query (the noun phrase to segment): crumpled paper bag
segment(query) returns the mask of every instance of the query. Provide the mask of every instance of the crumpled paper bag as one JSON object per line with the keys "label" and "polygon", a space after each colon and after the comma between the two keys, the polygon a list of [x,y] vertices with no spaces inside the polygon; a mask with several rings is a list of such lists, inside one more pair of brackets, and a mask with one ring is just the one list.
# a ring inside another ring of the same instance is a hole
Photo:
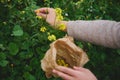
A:
{"label": "crumpled paper bag", "polygon": [[44,72],[45,70],[46,77],[49,78],[52,76],[56,76],[56,75],[52,73],[52,71],[55,67],[59,66],[59,65],[68,67],[73,68],[73,66],[83,67],[85,63],[86,64],[89,60],[88,57],[84,51],[80,48],[74,44],[73,38],[69,36],[65,36],[67,37],[61,38],[59,39],[50,44],[50,48],[46,53],[44,57],[41,61],[41,67],[43,70]]}

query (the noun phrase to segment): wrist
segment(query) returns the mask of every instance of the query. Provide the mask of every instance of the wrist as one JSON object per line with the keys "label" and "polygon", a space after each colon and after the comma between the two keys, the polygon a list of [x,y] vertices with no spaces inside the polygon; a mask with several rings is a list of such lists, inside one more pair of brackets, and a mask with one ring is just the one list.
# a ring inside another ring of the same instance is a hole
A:
{"label": "wrist", "polygon": [[67,30],[67,21],[58,21],[56,20],[54,24],[54,28],[60,30],[61,30],[66,32]]}

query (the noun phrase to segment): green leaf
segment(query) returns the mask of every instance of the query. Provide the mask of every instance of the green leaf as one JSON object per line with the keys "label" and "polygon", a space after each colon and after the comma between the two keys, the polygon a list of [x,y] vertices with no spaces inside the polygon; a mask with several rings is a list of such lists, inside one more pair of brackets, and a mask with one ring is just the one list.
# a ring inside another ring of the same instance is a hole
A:
{"label": "green leaf", "polygon": [[23,51],[19,53],[20,58],[25,59],[31,58],[33,55],[33,53],[31,52],[27,52]]}
{"label": "green leaf", "polygon": [[9,50],[11,55],[16,55],[18,53],[19,49],[17,45],[17,44],[10,42],[12,43],[9,43],[8,47],[9,45]]}
{"label": "green leaf", "polygon": [[5,50],[5,46],[4,48],[3,44],[0,44],[0,49]]}
{"label": "green leaf", "polygon": [[28,72],[25,72],[23,76],[25,79],[26,80],[36,80],[34,76]]}
{"label": "green leaf", "polygon": [[26,54],[28,53],[24,52],[20,52],[19,55],[20,58],[25,59],[26,59]]}
{"label": "green leaf", "polygon": [[28,71],[32,71],[32,67],[28,65],[25,65],[24,68],[24,70]]}
{"label": "green leaf", "polygon": [[8,61],[7,60],[3,60],[1,61],[0,62],[0,66],[5,67],[8,63]]}
{"label": "green leaf", "polygon": [[76,44],[81,48],[83,48],[83,44],[80,42],[76,41]]}
{"label": "green leaf", "polygon": [[5,53],[2,53],[1,51],[0,56],[0,60],[5,60],[6,58],[6,57]]}
{"label": "green leaf", "polygon": [[117,52],[120,56],[120,49],[118,49]]}
{"label": "green leaf", "polygon": [[34,70],[36,67],[39,67],[40,63],[39,59],[37,58],[32,58],[30,62],[30,67],[31,65]]}
{"label": "green leaf", "polygon": [[21,27],[18,25],[16,25],[13,29],[13,34],[11,35],[18,36],[22,36],[23,35],[23,31]]}
{"label": "green leaf", "polygon": [[24,41],[22,44],[22,49],[28,49],[30,46],[30,41]]}

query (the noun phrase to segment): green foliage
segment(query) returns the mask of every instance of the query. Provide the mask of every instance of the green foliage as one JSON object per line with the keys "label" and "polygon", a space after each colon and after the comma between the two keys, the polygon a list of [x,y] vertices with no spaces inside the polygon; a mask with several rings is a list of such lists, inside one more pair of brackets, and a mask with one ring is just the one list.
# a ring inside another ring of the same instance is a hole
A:
{"label": "green foliage", "polygon": [[23,35],[23,31],[19,25],[15,25],[15,27],[13,29],[13,34],[11,35],[18,36],[22,36]]}
{"label": "green foliage", "polygon": [[16,55],[18,53],[19,49],[17,45],[17,44],[11,42],[11,44],[10,42],[8,46],[9,48],[9,53],[12,55]]}
{"label": "green foliage", "polygon": [[[40,61],[43,57],[45,53],[49,48],[49,44],[53,41],[48,41],[48,33],[53,34],[55,35],[57,39],[63,37],[66,33],[56,30],[52,29],[45,21],[45,20],[37,18],[34,12],[34,10],[39,8],[42,7],[46,7],[61,8],[63,11],[63,15],[65,20],[79,20],[77,19],[86,20],[92,20],[101,19],[114,20],[119,21],[120,19],[120,15],[119,17],[120,11],[120,4],[119,0],[0,0],[0,80],[17,80],[15,79],[22,80],[62,80],[59,78],[55,78],[53,77],[49,79],[46,78],[45,75],[40,66]],[[120,67],[120,50],[106,48],[88,43],[85,42],[75,41],[75,43],[86,51],[90,59],[90,60],[85,66],[85,67],[90,69],[98,78],[100,80],[115,80],[113,79],[119,80],[120,79],[119,75]],[[47,28],[46,32],[42,32],[41,33],[40,28],[44,26]]]}
{"label": "green foliage", "polygon": [[0,66],[5,67],[8,63],[8,61],[6,60],[1,60],[0,62]]}

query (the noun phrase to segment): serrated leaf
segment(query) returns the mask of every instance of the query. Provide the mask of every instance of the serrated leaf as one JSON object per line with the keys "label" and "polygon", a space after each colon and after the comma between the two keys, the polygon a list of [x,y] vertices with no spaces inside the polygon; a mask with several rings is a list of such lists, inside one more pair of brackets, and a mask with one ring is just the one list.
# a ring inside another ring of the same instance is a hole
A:
{"label": "serrated leaf", "polygon": [[8,61],[7,60],[3,60],[1,61],[0,62],[0,66],[5,67],[8,63]]}
{"label": "serrated leaf", "polygon": [[18,25],[16,25],[13,29],[13,34],[11,35],[18,36],[22,36],[23,35],[23,31],[21,27]]}
{"label": "serrated leaf", "polygon": [[10,44],[9,42],[9,50],[11,55],[16,55],[18,53],[19,49],[17,45],[17,44],[11,42]]}

